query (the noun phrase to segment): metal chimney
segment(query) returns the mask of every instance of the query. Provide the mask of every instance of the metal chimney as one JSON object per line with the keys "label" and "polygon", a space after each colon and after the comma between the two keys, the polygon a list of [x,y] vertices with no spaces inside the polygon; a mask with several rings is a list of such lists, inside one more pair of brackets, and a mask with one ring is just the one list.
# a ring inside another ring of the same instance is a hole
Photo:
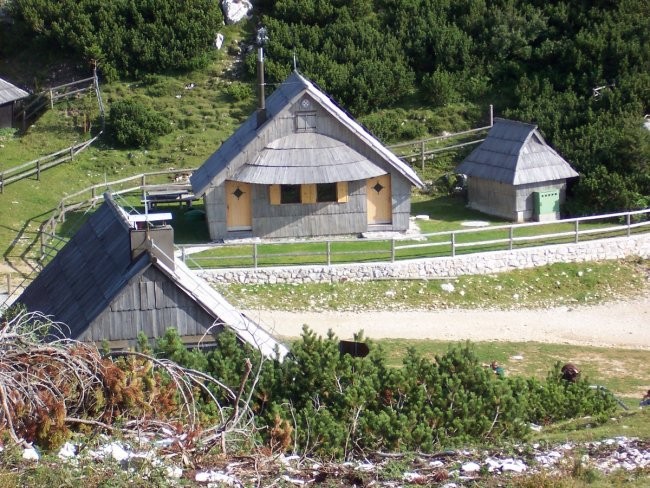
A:
{"label": "metal chimney", "polygon": [[259,128],[266,120],[265,92],[264,73],[264,56],[263,47],[268,40],[267,32],[266,28],[262,27],[257,32],[257,36],[256,40],[258,45],[257,70],[258,82],[258,91],[257,127]]}

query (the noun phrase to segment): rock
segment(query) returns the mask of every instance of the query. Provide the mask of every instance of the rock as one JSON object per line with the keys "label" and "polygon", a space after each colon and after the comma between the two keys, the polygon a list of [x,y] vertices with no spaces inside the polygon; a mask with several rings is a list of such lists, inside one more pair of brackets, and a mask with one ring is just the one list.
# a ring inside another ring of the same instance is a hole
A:
{"label": "rock", "polygon": [[36,449],[32,447],[28,448],[27,448],[23,451],[22,458],[25,460],[34,461],[38,461],[40,458],[40,456]]}
{"label": "rock", "polygon": [[66,442],[61,448],[59,451],[58,456],[61,459],[65,459],[72,458],[76,456],[76,450],[75,446],[71,443],[70,442]]}
{"label": "rock", "polygon": [[215,38],[214,43],[214,47],[219,50],[220,50],[223,44],[225,38],[223,34],[222,33],[218,33]]}
{"label": "rock", "polygon": [[226,23],[231,24],[236,23],[248,16],[253,7],[250,1],[246,0],[222,0],[222,8]]}
{"label": "rock", "polygon": [[455,288],[453,284],[449,283],[444,283],[442,284],[441,285],[441,289],[444,291],[449,292],[453,292]]}
{"label": "rock", "polygon": [[474,462],[469,462],[464,464],[463,464],[461,468],[461,471],[465,473],[474,473],[480,471],[480,465]]}

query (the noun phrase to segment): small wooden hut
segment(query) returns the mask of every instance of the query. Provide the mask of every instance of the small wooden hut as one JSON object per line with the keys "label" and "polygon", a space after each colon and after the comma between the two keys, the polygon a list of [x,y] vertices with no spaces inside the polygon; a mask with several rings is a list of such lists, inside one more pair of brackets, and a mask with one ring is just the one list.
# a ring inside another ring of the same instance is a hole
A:
{"label": "small wooden hut", "polygon": [[[283,357],[287,350],[258,324],[241,314],[210,286],[187,268],[181,261],[174,258],[173,229],[168,225],[153,226],[152,221],[161,221],[153,216],[129,216],[106,193],[105,201],[17,299],[30,311],[40,312],[65,325],[65,335],[77,340],[97,342],[108,341],[112,348],[122,348],[134,346],[141,331],[150,339],[161,337],[168,328],[175,328],[186,344],[208,346],[214,343],[213,335],[226,328],[233,330],[242,342],[249,343],[271,357],[276,349]],[[171,213],[161,217],[171,219]]]}
{"label": "small wooden hut", "polygon": [[536,125],[497,118],[484,141],[456,169],[456,173],[467,175],[467,190],[468,206],[484,213],[501,217],[517,222],[536,220],[541,221],[560,219],[560,206],[565,200],[567,179],[577,177],[578,173],[552,148],[545,142]]}
{"label": "small wooden hut", "polygon": [[303,237],[356,234],[373,231],[406,231],[409,226],[411,191],[413,186],[421,187],[422,183],[414,171],[392,153],[315,85],[297,72],[293,72],[265,101],[263,96],[259,109],[190,177],[194,194],[204,196],[209,233],[212,240],[249,236],[270,238]]}
{"label": "small wooden hut", "polygon": [[16,103],[29,95],[29,93],[0,78],[0,128],[5,128],[12,127],[13,125]]}

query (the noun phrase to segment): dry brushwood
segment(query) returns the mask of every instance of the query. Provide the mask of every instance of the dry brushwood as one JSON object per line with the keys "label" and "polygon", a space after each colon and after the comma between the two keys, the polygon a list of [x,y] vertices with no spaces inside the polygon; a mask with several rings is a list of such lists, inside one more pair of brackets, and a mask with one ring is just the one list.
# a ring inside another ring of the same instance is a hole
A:
{"label": "dry brushwood", "polygon": [[[103,357],[94,345],[57,337],[64,337],[64,325],[53,321],[39,313],[22,313],[0,324],[0,434],[4,431],[18,444],[36,443],[45,448],[56,447],[66,440],[73,429],[119,431],[124,434],[151,435],[175,433],[186,444],[176,443],[184,451],[210,447],[219,439],[223,450],[229,438],[251,438],[255,428],[253,414],[241,394],[251,369],[249,364],[237,394],[215,379],[201,372],[181,367],[174,362],[131,351],[112,352]],[[208,426],[201,425],[197,407],[199,399],[216,405],[217,419]],[[221,407],[213,391],[224,391],[234,407]]]}

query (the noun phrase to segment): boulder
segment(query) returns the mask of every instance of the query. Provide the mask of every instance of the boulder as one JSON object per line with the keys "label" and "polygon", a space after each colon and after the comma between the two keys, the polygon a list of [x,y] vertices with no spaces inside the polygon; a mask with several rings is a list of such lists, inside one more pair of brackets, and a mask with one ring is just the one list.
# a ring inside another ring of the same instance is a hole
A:
{"label": "boulder", "polygon": [[249,0],[222,0],[222,8],[226,24],[232,24],[238,22],[249,15],[253,7]]}

